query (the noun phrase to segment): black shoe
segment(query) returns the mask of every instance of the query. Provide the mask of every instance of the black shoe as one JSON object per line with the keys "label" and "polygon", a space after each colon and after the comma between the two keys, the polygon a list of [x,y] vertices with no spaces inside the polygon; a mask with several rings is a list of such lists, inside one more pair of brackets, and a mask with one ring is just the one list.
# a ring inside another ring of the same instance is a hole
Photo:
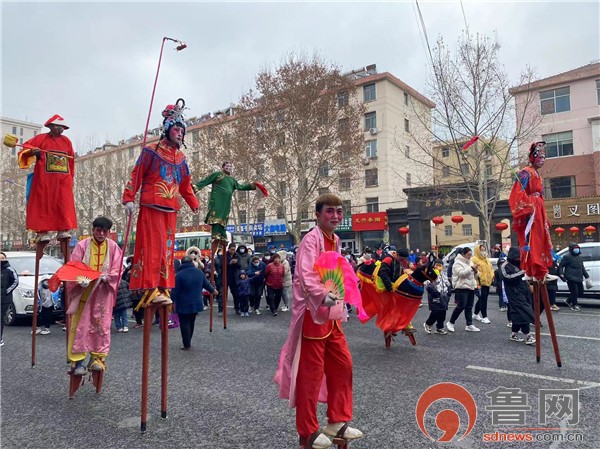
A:
{"label": "black shoe", "polygon": [[273,316],[277,316],[279,314],[276,312],[277,311],[273,312],[272,313]]}

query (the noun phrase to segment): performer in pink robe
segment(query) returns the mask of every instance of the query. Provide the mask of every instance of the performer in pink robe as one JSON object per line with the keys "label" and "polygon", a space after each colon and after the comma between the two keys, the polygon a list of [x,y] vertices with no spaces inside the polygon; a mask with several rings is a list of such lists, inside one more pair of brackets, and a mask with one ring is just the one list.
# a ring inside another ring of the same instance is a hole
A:
{"label": "performer in pink robe", "polygon": [[[327,403],[329,423],[324,429],[325,434],[350,439],[362,438],[362,432],[346,425],[352,418],[352,361],[340,320],[330,319],[330,314],[337,305],[337,297],[324,286],[314,266],[322,251],[340,251],[340,239],[333,232],[343,219],[342,200],[335,194],[323,194],[317,199],[316,210],[318,225],[303,238],[297,253],[293,291],[292,317],[287,340],[281,352],[278,368],[274,380],[280,387],[279,398],[288,399],[291,408],[297,407],[296,423],[301,442],[307,448],[321,449],[331,446],[330,440],[320,432],[317,417],[317,401]],[[342,320],[346,321],[346,315],[342,314]]]}
{"label": "performer in pink robe", "polygon": [[112,313],[116,298],[116,289],[119,282],[119,268],[122,258],[122,251],[113,240],[108,239],[108,235],[113,222],[105,217],[97,217],[93,223],[93,236],[78,242],[74,249],[70,261],[75,262],[82,262],[94,269],[103,273],[99,278],[92,282],[85,280],[78,282],[67,282],[67,291],[71,301],[67,314],[73,314],[68,345],[68,359],[72,364],[74,375],[84,375],[87,370],[84,364],[87,353],[91,353],[89,369],[93,371],[100,371],[105,369],[105,359],[109,351]]}

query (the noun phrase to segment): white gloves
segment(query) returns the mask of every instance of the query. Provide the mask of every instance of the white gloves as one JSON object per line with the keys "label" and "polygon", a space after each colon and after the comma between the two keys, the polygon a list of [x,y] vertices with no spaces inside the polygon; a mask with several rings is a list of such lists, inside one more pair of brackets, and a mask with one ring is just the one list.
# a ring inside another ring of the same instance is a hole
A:
{"label": "white gloves", "polygon": [[593,286],[592,280],[588,278],[587,280],[586,278],[585,284],[587,289],[591,289]]}
{"label": "white gloves", "polygon": [[330,308],[336,305],[337,304],[338,296],[330,292],[329,292],[324,299],[324,302],[323,302],[326,307]]}
{"label": "white gloves", "polygon": [[85,288],[89,286],[90,282],[90,281],[86,279],[78,282],[78,284],[81,286],[79,287]]}
{"label": "white gloves", "polygon": [[103,273],[100,277],[100,280],[104,282],[108,282],[108,279],[106,275],[104,274]]}
{"label": "white gloves", "polygon": [[132,202],[126,202],[125,205],[125,207],[127,211],[128,215],[132,215],[133,213],[134,207],[134,203]]}

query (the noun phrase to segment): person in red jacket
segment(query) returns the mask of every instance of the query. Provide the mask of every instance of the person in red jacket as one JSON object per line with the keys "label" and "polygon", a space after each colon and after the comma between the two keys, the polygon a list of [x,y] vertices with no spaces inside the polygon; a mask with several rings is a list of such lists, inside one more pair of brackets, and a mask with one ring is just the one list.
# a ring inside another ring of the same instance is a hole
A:
{"label": "person in red jacket", "polygon": [[265,284],[267,287],[267,301],[273,316],[277,316],[278,308],[282,297],[283,287],[283,280],[285,269],[281,262],[281,258],[278,253],[274,253],[271,263],[268,264],[265,270]]}
{"label": "person in red jacket", "polygon": [[28,168],[35,162],[32,180],[27,195],[27,206],[26,225],[27,229],[38,233],[38,241],[49,241],[51,237],[50,232],[58,230],[58,239],[70,238],[69,230],[76,229],[77,225],[73,192],[74,168],[74,153],[71,141],[61,134],[69,128],[63,118],[58,115],[54,115],[43,125],[50,129],[49,133],[40,134],[24,143],[23,148],[18,155],[18,166],[23,169]]}
{"label": "person in red jacket", "polygon": [[199,204],[192,189],[186,157],[180,149],[185,135],[185,123],[183,113],[186,104],[183,99],[178,99],[175,105],[169,105],[162,113],[164,120],[164,132],[160,141],[146,146],[139,157],[132,172],[130,182],[126,185],[122,200],[129,214],[133,213],[135,195],[143,184],[140,197],[140,210],[137,221],[135,253],[130,274],[130,290],[144,290],[143,296],[136,309],[147,306],[150,302],[159,303],[171,303],[169,292],[175,285],[174,258],[174,242],[176,229],[177,213],[181,207],[182,196],[194,213],[198,212]]}

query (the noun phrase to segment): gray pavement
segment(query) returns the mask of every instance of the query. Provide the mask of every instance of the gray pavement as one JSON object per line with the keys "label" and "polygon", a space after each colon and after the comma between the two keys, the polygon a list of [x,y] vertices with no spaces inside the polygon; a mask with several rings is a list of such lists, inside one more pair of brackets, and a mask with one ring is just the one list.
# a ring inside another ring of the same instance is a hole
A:
{"label": "gray pavement", "polygon": [[[5,346],[1,348],[1,448],[103,447],[296,448],[295,411],[277,397],[278,388],[272,381],[280,350],[286,338],[291,312],[280,312],[276,318],[266,313],[244,319],[231,314],[227,331],[218,324],[212,334],[208,332],[208,312],[198,315],[191,351],[182,352],[179,329],[169,330],[169,350],[168,419],[160,419],[160,340],[157,326],[153,326],[151,349],[149,413],[148,432],[140,435],[141,353],[142,329],[132,329],[126,334],[113,332],[102,394],[96,395],[90,382],[79,389],[74,400],[68,400],[68,366],[65,361],[65,334],[59,326],[53,326],[51,334],[38,337],[37,367],[30,367],[30,328],[25,325],[5,328]],[[564,367],[557,369],[549,337],[542,337],[542,362],[535,363],[535,347],[509,341],[505,314],[497,310],[497,296],[491,295],[489,302],[490,325],[475,323],[483,331],[472,334],[464,331],[464,318],[458,318],[455,335],[425,335],[422,325],[428,314],[426,304],[419,310],[413,322],[418,331],[416,348],[400,335],[389,350],[385,349],[382,335],[372,322],[361,325],[354,315],[344,327],[354,361],[354,425],[365,432],[365,439],[351,443],[351,448],[430,448],[434,447],[469,448],[497,447],[506,448],[600,448],[600,348],[600,304],[583,307],[579,313],[563,308],[555,315],[559,343]],[[416,425],[415,408],[421,393],[438,382],[452,382],[466,388],[474,398],[479,412],[473,430],[462,440],[457,440],[466,431],[467,413],[454,401],[443,399],[433,404],[425,415],[425,429],[437,440],[444,433],[435,426],[435,416],[446,407],[455,410],[461,419],[459,431],[451,443],[439,443],[429,440]],[[567,426],[553,417],[546,426],[538,423],[538,388],[580,388],[580,418],[577,426]],[[483,408],[491,403],[485,393],[500,387],[519,388],[527,395],[531,411],[526,413],[526,425],[493,426],[490,412]],[[583,442],[483,443],[483,434],[518,428],[568,428],[563,434],[583,433]],[[325,424],[325,407],[319,405],[319,419]],[[527,375],[481,369],[503,370]]]}

